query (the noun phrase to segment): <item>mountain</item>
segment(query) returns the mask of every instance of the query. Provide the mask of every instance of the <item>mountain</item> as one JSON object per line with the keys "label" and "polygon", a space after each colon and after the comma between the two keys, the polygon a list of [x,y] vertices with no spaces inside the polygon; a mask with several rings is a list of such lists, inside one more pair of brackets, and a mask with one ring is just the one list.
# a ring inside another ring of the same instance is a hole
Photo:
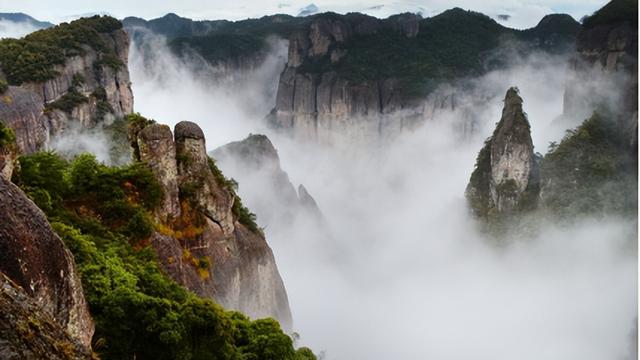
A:
{"label": "mountain", "polygon": [[[96,355],[104,359],[247,358],[316,359],[308,348],[294,349],[292,338],[286,334],[292,323],[287,296],[270,248],[254,216],[236,194],[234,181],[228,180],[206,154],[204,134],[195,123],[179,122],[174,131],[134,113],[127,63],[128,37],[119,20],[96,16],[38,31],[20,39],[0,39],[0,162],[2,177],[0,184],[0,236],[2,297],[0,315],[9,325],[0,326],[0,354],[4,358],[84,358]],[[68,158],[49,150],[54,139],[71,134],[71,139],[97,129],[112,137],[114,150],[128,159],[117,166],[106,165],[87,152]],[[6,330],[14,324],[24,337]],[[33,317],[24,312],[35,308],[41,309]]]}
{"label": "mountain", "polygon": [[321,140],[330,138],[335,129],[364,131],[370,139],[406,126],[403,123],[412,121],[401,116],[384,116],[400,110],[411,112],[413,117],[435,110],[431,108],[421,109],[424,99],[431,95],[440,96],[434,91],[442,84],[483,74],[492,69],[504,67],[509,56],[503,53],[509,49],[524,54],[534,51],[561,53],[570,50],[581,25],[567,15],[551,15],[544,18],[536,27],[521,31],[506,28],[482,14],[456,8],[425,20],[413,14],[402,14],[382,20],[359,14],[338,15],[329,13],[310,17],[308,25],[290,36],[288,63],[280,78],[276,105],[270,119],[274,126],[304,138]]}
{"label": "mountain", "polygon": [[245,187],[252,189],[263,189],[261,196],[256,196],[250,207],[255,210],[263,224],[268,227],[288,226],[298,216],[308,216],[316,221],[317,227],[322,227],[323,216],[316,202],[303,185],[299,185],[297,189],[291,182],[288,175],[281,167],[280,161],[277,150],[267,136],[258,134],[250,134],[247,138],[221,146],[210,153],[222,170]]}
{"label": "mountain", "polygon": [[92,128],[106,124],[133,112],[133,98],[127,65],[128,57],[129,39],[120,22],[112,18],[95,16],[32,33],[21,39],[5,39],[0,41],[0,86],[0,117],[1,121],[13,129],[21,152],[30,153],[49,148],[51,139],[68,131],[72,125],[84,128]]}
{"label": "mountain", "polygon": [[26,14],[22,13],[0,13],[0,21],[8,21],[18,23],[26,23],[38,29],[43,29],[48,28],[54,26],[54,24],[47,22],[40,21]]}
{"label": "mountain", "polygon": [[[168,274],[178,282],[201,296],[212,298],[225,307],[238,310],[254,318],[271,317],[278,319],[285,328],[290,328],[292,321],[286,292],[272,253],[261,230],[255,222],[255,217],[242,204],[234,189],[234,184],[225,178],[212,160],[207,156],[203,132],[196,124],[184,121],[177,124],[173,136],[167,126],[156,124],[148,124],[137,131],[136,137],[132,139],[138,160],[149,165],[162,186],[164,196],[155,216],[158,223],[162,224],[160,231],[153,233],[150,240]],[[199,265],[203,261],[213,265],[210,269],[193,266],[194,259]]]}
{"label": "mountain", "polygon": [[637,154],[638,150],[637,131],[637,15],[637,1],[613,0],[584,21],[584,26],[578,36],[577,49],[568,63],[572,76],[566,85],[564,100],[564,123],[570,124],[567,118],[581,118],[580,126],[568,130],[559,143],[552,143],[547,154],[540,158],[534,155],[529,123],[521,108],[522,101],[513,88],[508,91],[502,118],[492,136],[480,151],[466,193],[471,212],[486,224],[507,219],[512,215],[521,215],[523,209],[536,211],[538,215],[562,219],[574,219],[583,215],[637,218]]}
{"label": "mountain", "polygon": [[510,88],[505,95],[503,113],[491,138],[488,139],[480,152],[465,195],[475,216],[481,218],[489,219],[527,210],[535,207],[539,191],[539,160],[534,152],[529,121],[523,110],[523,100],[519,95],[518,88]]}

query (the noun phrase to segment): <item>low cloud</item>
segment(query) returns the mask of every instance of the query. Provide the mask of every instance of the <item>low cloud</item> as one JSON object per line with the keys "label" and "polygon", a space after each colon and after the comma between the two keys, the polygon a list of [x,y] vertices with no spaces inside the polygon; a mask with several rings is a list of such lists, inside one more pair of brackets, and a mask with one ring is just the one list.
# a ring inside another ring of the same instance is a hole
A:
{"label": "low cloud", "polygon": [[[330,147],[308,142],[300,142],[265,128],[263,118],[273,105],[273,80],[281,70],[282,63],[260,67],[266,75],[230,88],[226,82],[212,81],[195,62],[174,58],[160,42],[154,50],[154,62],[145,64],[135,46],[131,54],[131,68],[137,111],[168,124],[184,119],[198,122],[204,129],[210,149],[253,133],[266,132],[278,149],[282,164],[294,184],[302,183],[316,199],[325,217],[329,235],[312,230],[302,218],[288,226],[267,227],[267,240],[272,247],[289,295],[296,331],[302,335],[300,343],[324,352],[326,359],[542,359],[623,359],[630,354],[633,324],[637,314],[637,289],[636,222],[613,218],[596,219],[584,218],[570,225],[547,221],[529,238],[512,238],[499,246],[479,233],[468,213],[463,194],[481,145],[500,118],[504,94],[509,86],[518,86],[532,127],[536,151],[545,152],[547,143],[560,137],[551,124],[561,113],[567,59],[539,55],[517,61],[508,68],[473,80],[473,92],[459,92],[462,105],[468,104],[477,123],[474,131],[461,137],[459,124],[469,119],[457,111],[440,111],[413,132],[402,134],[387,145],[339,142]],[[257,182],[240,183],[239,192],[247,204],[261,200],[268,189]],[[283,56],[276,46],[276,58]]]}

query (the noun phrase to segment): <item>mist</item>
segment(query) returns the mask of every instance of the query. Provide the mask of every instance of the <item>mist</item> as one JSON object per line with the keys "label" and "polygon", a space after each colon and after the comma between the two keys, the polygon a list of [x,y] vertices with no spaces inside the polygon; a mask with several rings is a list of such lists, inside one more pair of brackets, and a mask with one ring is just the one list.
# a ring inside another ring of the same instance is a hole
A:
{"label": "mist", "polygon": [[6,20],[0,20],[0,38],[20,38],[30,33],[39,29],[39,28],[30,22],[26,21],[22,22],[17,22]]}
{"label": "mist", "polygon": [[[226,81],[213,80],[214,69],[203,68],[199,59],[179,59],[170,54],[163,39],[157,38],[149,49],[154,55],[152,63],[145,59],[139,46],[132,45],[130,68],[137,111],[167,125],[183,120],[195,121],[204,129],[208,149],[246,137],[250,133],[266,133],[279,151],[282,167],[295,185],[302,183],[318,202],[326,221],[326,232],[314,231],[313,220],[298,216],[292,223],[272,221],[265,230],[287,290],[300,345],[307,345],[327,359],[575,359],[590,360],[630,358],[632,330],[637,313],[636,221],[614,218],[585,218],[569,224],[546,220],[531,236],[505,239],[500,245],[480,234],[469,215],[463,194],[481,146],[501,117],[503,95],[510,86],[518,86],[531,124],[535,151],[546,152],[549,141],[559,140],[563,131],[552,123],[562,112],[563,89],[566,78],[566,58],[535,55],[514,63],[506,70],[492,72],[480,78],[468,80],[475,84],[473,92],[460,93],[463,111],[473,111],[474,131],[461,137],[462,110],[437,112],[414,131],[403,133],[384,145],[337,141],[333,146],[298,141],[265,128],[263,118],[273,106],[274,90],[286,56],[285,43],[276,41],[263,65],[243,75],[243,80],[232,86]],[[240,197],[259,218],[269,218],[269,207],[255,207],[270,189],[258,181],[242,182],[242,174],[238,174]],[[221,169],[228,175],[235,172],[232,166]]]}
{"label": "mist", "polygon": [[135,110],[146,116],[172,126],[183,120],[196,121],[202,128],[206,135],[207,149],[212,149],[232,140],[245,137],[252,129],[261,126],[261,120],[273,107],[277,86],[278,77],[285,64],[288,44],[285,40],[272,39],[268,40],[270,50],[261,66],[241,72],[231,72],[226,69],[207,66],[205,61],[193,54],[185,58],[179,58],[171,54],[165,38],[139,29],[145,38],[144,42],[135,42],[131,45],[129,66],[134,92]]}

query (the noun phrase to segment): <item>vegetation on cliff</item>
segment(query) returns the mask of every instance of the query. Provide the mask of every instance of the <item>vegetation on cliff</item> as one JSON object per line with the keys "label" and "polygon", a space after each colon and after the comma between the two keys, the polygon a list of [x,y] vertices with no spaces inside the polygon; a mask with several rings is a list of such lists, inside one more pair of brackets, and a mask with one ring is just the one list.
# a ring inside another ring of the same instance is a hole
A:
{"label": "vegetation on cliff", "polygon": [[638,25],[638,0],[613,0],[597,11],[592,15],[583,19],[583,26],[586,28],[592,28],[599,25],[608,25],[627,21],[636,28]]}
{"label": "vegetation on cliff", "polygon": [[54,66],[64,64],[68,58],[85,54],[88,48],[95,50],[99,55],[99,62],[116,68],[122,65],[115,53],[107,44],[101,34],[109,33],[122,28],[122,24],[116,19],[106,16],[95,16],[90,18],[84,18],[68,23],[63,23],[54,27],[34,32],[21,39],[13,39],[9,38],[0,40],[0,66],[10,85],[19,85],[25,82],[42,82],[53,78],[58,74]]}
{"label": "vegetation on cliff", "polygon": [[575,129],[569,130],[559,144],[552,143],[549,151],[544,158],[541,168],[543,183],[542,200],[544,207],[561,216],[571,216],[587,214],[602,215],[606,214],[633,215],[637,213],[637,175],[637,164],[633,154],[634,150],[628,142],[628,136],[618,123],[612,121],[611,117],[595,113]]}
{"label": "vegetation on cliff", "polygon": [[251,321],[239,313],[226,311],[212,301],[200,298],[181,287],[162,273],[152,249],[146,243],[154,227],[151,212],[158,204],[162,195],[161,187],[149,169],[140,162],[120,167],[109,167],[99,163],[92,155],[81,155],[69,162],[50,151],[20,157],[21,169],[13,178],[48,216],[55,229],[74,254],[96,329],[92,348],[104,359],[138,358],[143,359],[316,359],[306,347],[295,351],[292,339],[283,332],[277,322],[271,319]]}

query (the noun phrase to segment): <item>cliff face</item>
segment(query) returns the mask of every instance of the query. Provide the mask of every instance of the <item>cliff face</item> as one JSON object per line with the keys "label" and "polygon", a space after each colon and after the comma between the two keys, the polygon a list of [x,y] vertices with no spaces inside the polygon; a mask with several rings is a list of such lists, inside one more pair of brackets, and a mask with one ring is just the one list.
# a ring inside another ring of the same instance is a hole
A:
{"label": "cliff face", "polygon": [[629,120],[636,113],[635,127],[637,126],[638,90],[638,39],[637,2],[624,0],[614,0],[585,20],[584,27],[577,39],[576,51],[569,64],[570,76],[567,82],[564,98],[564,116],[582,121],[595,110],[603,110],[622,115]]}
{"label": "cliff face", "polygon": [[[10,85],[6,91],[0,95],[0,120],[14,130],[20,152],[27,153],[48,149],[52,138],[62,134],[71,127],[92,128],[104,122],[108,124],[115,118],[121,117],[133,111],[133,99],[127,64],[128,59],[129,41],[127,34],[122,28],[103,30],[97,27],[96,34],[100,38],[96,44],[80,43],[73,52],[66,51],[63,63],[53,65],[46,80],[24,81],[10,78],[15,69],[8,69],[9,64],[5,65],[0,63],[0,79],[7,75]],[[59,27],[41,31],[40,35],[59,31]],[[46,44],[48,40],[37,40]],[[52,42],[51,46],[61,46]],[[36,40],[21,40],[27,42]]]}
{"label": "cliff face", "polygon": [[154,234],[151,241],[165,270],[173,279],[201,296],[212,298],[225,307],[241,311],[254,318],[273,317],[278,319],[286,329],[291,327],[291,316],[286,292],[276,266],[275,260],[262,232],[253,222],[252,215],[241,204],[233,189],[233,184],[225,178],[206,153],[205,140],[202,131],[195,123],[181,122],[176,125],[173,136],[166,125],[153,124],[145,126],[137,135],[136,144],[140,159],[148,164],[164,188],[164,197],[161,210],[157,212],[158,221],[164,224],[162,229]]}
{"label": "cliff face", "polygon": [[476,166],[466,191],[466,196],[475,216],[484,218],[502,214],[512,214],[522,210],[531,209],[535,205],[539,190],[539,181],[538,160],[534,154],[529,123],[522,109],[522,100],[516,88],[510,88],[505,97],[502,116],[491,138],[486,142],[484,147],[479,153]]}
{"label": "cliff face", "polygon": [[[338,134],[367,138],[387,137],[427,119],[435,112],[447,108],[449,92],[438,90],[442,84],[479,75],[491,69],[489,56],[493,51],[505,50],[499,46],[510,40],[512,44],[525,44],[513,47],[528,52],[538,50],[548,52],[566,51],[574,39],[580,25],[568,15],[553,15],[546,17],[534,28],[519,32],[503,27],[484,15],[458,9],[452,9],[434,17],[425,19],[411,14],[403,14],[382,20],[359,14],[338,15],[329,13],[313,17],[308,25],[290,35],[288,62],[280,78],[275,107],[269,119],[272,126],[291,132],[297,137],[325,142]],[[455,47],[456,56],[452,55],[450,47]]]}
{"label": "cliff face", "polygon": [[[23,312],[28,308],[38,307],[42,317],[50,318],[76,342],[85,349],[89,349],[94,328],[85,300],[81,283],[77,273],[73,257],[60,238],[54,233],[45,216],[27,196],[13,184],[0,177],[0,201],[3,205],[0,211],[0,272],[9,279],[3,279],[3,301],[8,300],[11,307],[16,306],[21,307]],[[18,298],[29,297],[28,304],[16,304]],[[5,317],[10,317],[11,310],[3,307],[1,311]],[[18,313],[12,321],[18,321],[24,314]]]}

